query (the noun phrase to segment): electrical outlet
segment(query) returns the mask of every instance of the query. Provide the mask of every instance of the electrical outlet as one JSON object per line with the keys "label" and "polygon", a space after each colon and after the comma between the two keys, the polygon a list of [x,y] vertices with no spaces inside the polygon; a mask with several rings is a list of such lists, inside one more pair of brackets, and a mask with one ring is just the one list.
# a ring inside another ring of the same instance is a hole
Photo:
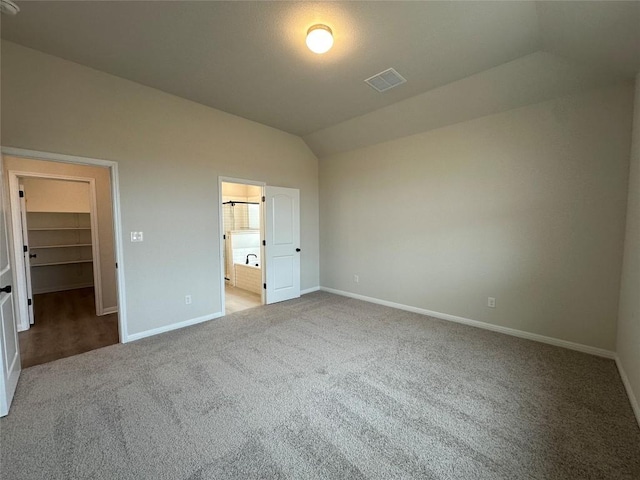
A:
{"label": "electrical outlet", "polygon": [[131,232],[131,242],[143,242],[143,232]]}
{"label": "electrical outlet", "polygon": [[354,275],[353,280],[355,283],[359,283],[359,277],[358,275]]}
{"label": "electrical outlet", "polygon": [[488,297],[487,304],[487,306],[491,308],[495,308],[496,306],[496,299],[493,297]]}
{"label": "electrical outlet", "polygon": [[187,305],[192,303],[192,296],[190,295],[186,295],[185,298],[185,304],[187,304]]}

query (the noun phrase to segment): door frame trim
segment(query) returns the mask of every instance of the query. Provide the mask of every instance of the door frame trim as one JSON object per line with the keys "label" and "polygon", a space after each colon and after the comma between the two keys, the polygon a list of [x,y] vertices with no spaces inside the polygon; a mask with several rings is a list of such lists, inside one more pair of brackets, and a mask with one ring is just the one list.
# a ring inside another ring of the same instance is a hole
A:
{"label": "door frame trim", "polygon": [[[70,155],[2,146],[0,152],[4,156],[10,156],[22,158],[80,165],[98,166],[108,168],[110,173],[113,217],[115,259],[118,266],[116,270],[116,284],[118,304],[119,343],[126,343],[128,339],[128,331],[125,284],[125,266],[123,252],[122,225],[118,165],[115,161]],[[16,273],[17,269],[14,264],[13,272],[14,282],[17,282]],[[19,317],[18,324],[23,320]],[[95,203],[95,196],[91,201]],[[13,216],[13,209],[11,215]]]}
{"label": "door frame trim", "polygon": [[[232,183],[248,185],[260,186],[264,197],[266,182],[223,176],[218,176],[218,204],[219,224],[218,237],[220,244],[219,256],[221,275],[220,293],[221,303],[221,311],[223,316],[226,316],[225,293],[225,274],[224,253],[225,243],[223,240],[224,230],[222,183]],[[266,237],[264,215],[265,215],[264,206],[264,202],[261,202],[260,217],[260,233],[264,240]],[[262,266],[261,271],[263,284],[265,283],[266,273],[266,263],[264,257],[264,246],[260,245]],[[261,296],[262,306],[266,301],[264,289],[261,289]]]}

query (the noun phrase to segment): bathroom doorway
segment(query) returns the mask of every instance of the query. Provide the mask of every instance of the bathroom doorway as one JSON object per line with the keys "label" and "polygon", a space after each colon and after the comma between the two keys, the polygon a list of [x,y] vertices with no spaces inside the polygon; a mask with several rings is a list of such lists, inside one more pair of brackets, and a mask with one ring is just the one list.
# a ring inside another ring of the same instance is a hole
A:
{"label": "bathroom doorway", "polygon": [[225,315],[259,306],[264,303],[264,293],[263,264],[264,252],[263,248],[264,230],[263,212],[264,198],[264,185],[257,182],[231,179],[220,180],[221,201],[222,244],[221,253],[224,276],[224,299]]}

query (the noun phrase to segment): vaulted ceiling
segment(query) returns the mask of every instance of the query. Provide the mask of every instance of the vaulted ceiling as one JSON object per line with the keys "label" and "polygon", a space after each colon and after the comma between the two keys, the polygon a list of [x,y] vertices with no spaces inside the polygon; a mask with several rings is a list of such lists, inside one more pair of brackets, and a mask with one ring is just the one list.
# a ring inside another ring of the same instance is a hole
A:
{"label": "vaulted ceiling", "polygon": [[[78,2],[17,0],[22,11],[15,17],[2,16],[2,38],[304,137],[317,153],[330,133],[360,117],[381,112],[399,103],[424,98],[429,92],[522,59],[542,58],[536,68],[549,70],[549,55],[578,69],[573,74],[576,84],[585,85],[585,75],[594,77],[594,83],[631,77],[640,70],[640,2],[223,2],[189,1]],[[335,47],[323,56],[310,52],[305,45],[306,30],[315,23],[325,23],[334,30]],[[372,90],[363,80],[392,66],[408,80],[406,84],[382,94]],[[558,82],[546,80],[552,91]]]}

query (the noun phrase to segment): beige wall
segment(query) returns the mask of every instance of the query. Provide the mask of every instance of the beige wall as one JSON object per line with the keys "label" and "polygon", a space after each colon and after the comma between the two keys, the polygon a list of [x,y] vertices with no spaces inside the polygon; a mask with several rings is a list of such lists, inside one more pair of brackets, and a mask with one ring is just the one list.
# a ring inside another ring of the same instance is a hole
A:
{"label": "beige wall", "polygon": [[[322,286],[610,350],[614,350],[625,217],[632,107],[632,85],[625,85],[562,98],[347,152],[320,159],[321,279]],[[486,307],[489,295],[496,298],[496,309]],[[353,281],[354,274],[359,275],[359,284]]]}
{"label": "beige wall", "polygon": [[620,363],[627,377],[631,390],[637,418],[640,423],[640,410],[638,402],[640,401],[640,74],[636,77],[635,94],[635,105],[633,125],[633,136],[631,158],[624,259],[618,324],[617,351]]}
{"label": "beige wall", "polygon": [[90,213],[89,183],[81,182],[26,177],[20,180],[25,189],[26,209],[29,212],[73,212]]}
{"label": "beige wall", "polygon": [[[298,137],[51,56],[4,41],[2,45],[2,145],[118,161],[119,166],[124,246],[124,266],[129,334],[140,333],[220,312],[220,238],[218,223],[218,175],[262,181],[270,185],[298,188],[301,192],[301,285],[304,290],[318,285],[318,162],[303,141]],[[144,231],[144,243],[129,243],[129,231]],[[185,294],[192,294],[193,304],[184,305]]]}
{"label": "beige wall", "polygon": [[230,197],[242,197],[246,198],[260,196],[262,187],[255,185],[237,184],[239,183],[222,182],[222,195]]}
{"label": "beige wall", "polygon": [[[104,310],[117,308],[117,293],[114,242],[112,205],[110,176],[108,168],[52,162],[5,156],[3,167],[5,172],[14,171],[62,175],[91,178],[95,178],[98,230],[98,240],[100,244],[100,269]],[[3,75],[6,61],[3,55]],[[4,187],[7,187],[8,178],[6,178]],[[5,101],[3,108],[10,103]]]}

